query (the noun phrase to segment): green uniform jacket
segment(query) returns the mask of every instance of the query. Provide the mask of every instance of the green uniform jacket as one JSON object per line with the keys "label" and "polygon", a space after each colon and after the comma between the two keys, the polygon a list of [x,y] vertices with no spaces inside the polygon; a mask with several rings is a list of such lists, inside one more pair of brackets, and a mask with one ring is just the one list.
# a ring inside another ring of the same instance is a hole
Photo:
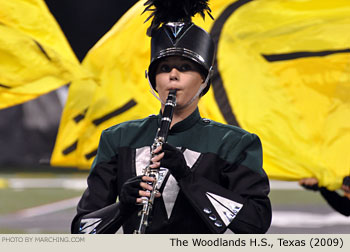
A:
{"label": "green uniform jacket", "polygon": [[[262,167],[262,147],[258,137],[237,127],[222,124],[200,117],[198,109],[184,120],[174,125],[170,130],[167,142],[174,146],[182,149],[187,164],[191,169],[191,175],[183,179],[178,183],[165,167],[161,171],[165,178],[160,187],[162,197],[156,199],[153,209],[152,222],[146,233],[224,233],[228,228],[235,233],[266,233],[271,223],[271,205],[268,197],[269,189],[269,181]],[[150,149],[159,126],[161,115],[152,115],[145,119],[130,121],[113,126],[102,133],[99,146],[88,180],[88,187],[84,193],[78,205],[77,214],[72,223],[72,232],[79,232],[78,228],[87,225],[86,215],[107,208],[115,203],[124,182],[131,177],[142,174],[142,170],[150,161]],[[124,233],[131,233],[138,228],[139,218],[136,211],[129,217],[118,221],[123,225]],[[91,226],[97,226],[98,222]]]}

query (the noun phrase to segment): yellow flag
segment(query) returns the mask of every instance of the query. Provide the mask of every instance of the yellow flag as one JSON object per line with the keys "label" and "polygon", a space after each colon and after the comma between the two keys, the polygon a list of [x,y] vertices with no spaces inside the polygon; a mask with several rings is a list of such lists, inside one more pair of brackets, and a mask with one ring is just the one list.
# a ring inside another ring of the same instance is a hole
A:
{"label": "yellow flag", "polygon": [[[350,160],[347,150],[350,143],[350,88],[350,36],[347,32],[350,27],[350,5],[348,0],[329,1],[311,0],[300,1],[296,0],[284,1],[280,0],[240,1],[215,0],[210,2],[214,22],[208,18],[204,21],[198,16],[192,21],[211,33],[217,45],[216,66],[211,90],[200,101],[200,109],[202,116],[224,123],[236,124],[249,131],[258,134],[262,141],[264,152],[264,167],[271,179],[292,180],[313,176],[317,177],[322,185],[332,189],[339,188],[342,178],[350,173]],[[140,118],[159,111],[159,103],[148,91],[148,84],[143,74],[149,63],[149,38],[145,35],[148,24],[142,24],[148,15],[142,15],[144,0],[134,6],[95,46],[89,53],[83,63],[84,67],[94,74],[99,84],[84,97],[81,91],[85,86],[81,83],[72,83],[68,101],[60,128],[52,160],[53,164],[67,164],[87,169],[92,161],[98,145],[99,136],[102,130],[122,121]],[[68,137],[63,133],[72,130],[78,134]],[[74,103],[80,104],[79,110],[74,111]],[[73,119],[78,117],[82,118],[77,124]],[[81,103],[77,103],[75,99],[83,99]]]}
{"label": "yellow flag", "polygon": [[0,99],[0,109],[21,103],[37,97],[78,79],[85,79],[92,76],[81,67],[79,62],[72,51],[65,37],[56,21],[49,11],[43,0],[0,0]]}
{"label": "yellow flag", "polygon": [[[115,124],[128,120],[141,118],[153,113],[158,113],[158,102],[148,94],[148,87],[144,75],[144,71],[147,67],[147,63],[149,56],[149,39],[146,35],[147,26],[143,24],[145,16],[140,16],[143,2],[139,2],[136,6],[129,11],[88,53],[82,64],[87,69],[96,76],[98,85],[93,86],[91,82],[87,91],[85,82],[73,82],[70,87],[67,103],[64,109],[56,143],[51,160],[52,165],[63,165],[76,166],[82,168],[89,168],[96,153],[99,139],[102,130]],[[129,31],[133,31],[132,36]]]}
{"label": "yellow flag", "polygon": [[270,178],[288,180],[295,180],[305,177],[318,177],[320,184],[332,189],[339,188],[343,177],[350,174],[350,156],[347,154],[350,144],[350,34],[346,31],[350,29],[350,2],[345,0],[333,1],[310,0],[306,1],[251,1],[234,10],[226,21],[219,41],[218,56],[218,65],[223,85],[237,120],[242,128],[257,133],[261,138],[264,150],[264,166]]}

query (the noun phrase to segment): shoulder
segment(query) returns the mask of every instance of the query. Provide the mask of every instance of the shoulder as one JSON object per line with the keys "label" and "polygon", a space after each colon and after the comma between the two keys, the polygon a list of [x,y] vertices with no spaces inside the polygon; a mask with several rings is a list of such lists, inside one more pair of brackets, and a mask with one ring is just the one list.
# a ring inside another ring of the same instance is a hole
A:
{"label": "shoulder", "polygon": [[101,137],[101,142],[106,142],[115,149],[121,147],[126,146],[130,147],[143,146],[148,144],[152,140],[152,136],[154,137],[157,127],[158,123],[158,116],[152,115],[148,117],[141,119],[127,121],[117,124],[106,129],[102,132]]}
{"label": "shoulder", "polygon": [[233,140],[238,140],[242,138],[244,136],[248,136],[255,137],[255,134],[253,134],[239,127],[218,122],[205,118],[201,118],[200,123],[200,124],[208,134],[213,135],[216,137],[220,137],[227,138],[232,141]]}
{"label": "shoulder", "polygon": [[156,123],[157,123],[158,117],[157,115],[152,115],[154,114],[142,119],[131,120],[120,123],[112,126],[104,130],[103,130],[102,134],[111,135],[118,134],[119,132],[130,131],[139,130],[145,127],[149,126],[149,124]]}
{"label": "shoulder", "polygon": [[259,137],[255,134],[243,129],[236,126],[223,124],[212,120],[202,118],[200,123],[203,131],[201,131],[207,144],[206,146],[209,146],[210,152],[216,153],[223,159],[231,163],[235,161],[241,153],[250,150],[256,150],[257,154],[260,155],[262,148],[261,143]]}

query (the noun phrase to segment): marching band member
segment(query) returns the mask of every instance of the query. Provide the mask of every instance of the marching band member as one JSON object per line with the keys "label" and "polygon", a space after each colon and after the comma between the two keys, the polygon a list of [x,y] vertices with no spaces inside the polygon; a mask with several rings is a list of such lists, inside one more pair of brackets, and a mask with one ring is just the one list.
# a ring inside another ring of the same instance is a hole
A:
{"label": "marching band member", "polygon": [[[101,136],[97,155],[93,163],[88,180],[88,186],[77,207],[77,214],[72,223],[72,233],[114,233],[122,225],[124,233],[132,233],[138,228],[140,221],[139,213],[143,197],[149,197],[152,187],[149,183],[155,179],[142,174],[142,169],[151,163],[150,168],[159,169],[162,178],[157,185],[159,190],[155,199],[146,233],[223,233],[228,229],[235,233],[266,233],[271,223],[271,206],[268,196],[270,188],[268,178],[262,167],[262,147],[258,136],[235,126],[226,125],[201,117],[198,108],[199,99],[206,94],[210,86],[210,77],[214,60],[215,48],[211,35],[191,22],[191,16],[198,13],[210,12],[207,0],[168,1],[162,0],[148,0],[146,10],[154,10],[151,16],[153,20],[148,32],[151,37],[151,59],[148,71],[149,82],[161,103],[160,113],[143,119],[125,122],[104,130]],[[166,100],[170,90],[176,90],[176,104],[166,143],[156,148],[152,157],[150,149],[159,126]]]}

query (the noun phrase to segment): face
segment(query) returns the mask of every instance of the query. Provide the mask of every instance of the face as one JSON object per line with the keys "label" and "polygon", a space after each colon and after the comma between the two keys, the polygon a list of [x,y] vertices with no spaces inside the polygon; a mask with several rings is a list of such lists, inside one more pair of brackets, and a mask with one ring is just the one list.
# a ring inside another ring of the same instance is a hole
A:
{"label": "face", "polygon": [[[192,99],[195,95],[203,82],[203,78],[199,72],[199,68],[197,64],[186,58],[178,56],[171,56],[163,59],[158,65],[156,71],[156,88],[161,99],[165,101],[168,95],[170,89],[176,89],[177,91],[176,100],[177,98],[177,106],[178,108],[184,105]],[[193,102],[195,106],[198,104],[199,97]]]}
{"label": "face", "polygon": [[341,188],[345,193],[350,193],[350,186],[344,185],[342,185]]}

